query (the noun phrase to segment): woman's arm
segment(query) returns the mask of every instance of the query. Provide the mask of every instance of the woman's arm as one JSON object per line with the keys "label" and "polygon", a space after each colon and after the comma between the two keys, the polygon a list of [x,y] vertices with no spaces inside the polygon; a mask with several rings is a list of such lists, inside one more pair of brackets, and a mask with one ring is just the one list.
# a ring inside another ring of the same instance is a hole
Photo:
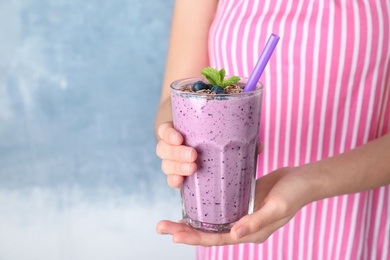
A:
{"label": "woman's arm", "polygon": [[334,196],[353,193],[360,192],[376,188],[390,183],[390,133],[381,137],[356,148],[339,155],[334,156],[330,158],[324,159],[317,162],[301,166],[300,169],[303,172],[312,173],[311,178],[314,186],[318,188],[312,200],[317,200]]}
{"label": "woman's arm", "polygon": [[209,65],[208,50],[208,37],[209,29],[214,17],[216,11],[218,0],[176,0],[174,7],[172,19],[170,38],[165,71],[160,101],[155,120],[155,132],[158,139],[157,130],[161,124],[172,120],[170,100],[170,91],[169,86],[173,81],[181,78],[200,75],[201,69]]}

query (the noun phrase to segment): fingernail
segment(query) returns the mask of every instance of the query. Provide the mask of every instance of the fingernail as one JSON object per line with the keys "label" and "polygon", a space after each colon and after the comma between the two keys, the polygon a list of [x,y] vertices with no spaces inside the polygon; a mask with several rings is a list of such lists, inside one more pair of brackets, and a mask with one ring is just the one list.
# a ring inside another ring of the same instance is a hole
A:
{"label": "fingernail", "polygon": [[164,230],[158,230],[158,234],[163,235],[168,235],[169,233]]}
{"label": "fingernail", "polygon": [[181,172],[185,174],[188,174],[190,169],[190,167],[189,163],[185,163],[181,165]]}
{"label": "fingernail", "polygon": [[187,148],[189,149],[184,149],[182,153],[182,154],[184,158],[185,159],[189,160],[191,158],[192,150],[193,149]]}
{"label": "fingernail", "polygon": [[176,143],[178,140],[177,135],[172,133],[171,135],[170,133],[169,139],[171,142]]}

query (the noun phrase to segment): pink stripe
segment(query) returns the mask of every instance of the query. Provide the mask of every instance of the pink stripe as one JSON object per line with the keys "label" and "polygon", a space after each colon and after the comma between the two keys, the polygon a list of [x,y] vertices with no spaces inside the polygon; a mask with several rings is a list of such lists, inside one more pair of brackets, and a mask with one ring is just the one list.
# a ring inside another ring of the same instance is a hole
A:
{"label": "pink stripe", "polygon": [[[390,255],[389,257],[390,251],[390,218],[384,214],[382,214],[381,225],[379,226],[383,227],[387,227],[387,229],[382,229],[381,236],[379,240],[379,241],[383,242],[381,253],[382,253],[381,258],[382,259],[390,259]],[[385,192],[384,199],[385,197],[384,203],[383,212],[390,212],[390,186],[386,186]]]}
{"label": "pink stripe", "polygon": [[327,248],[326,246],[329,240],[328,239],[325,235],[329,228],[326,217],[328,216],[327,214],[329,210],[328,211],[329,205],[329,200],[325,200],[327,201],[320,201],[318,211],[319,211],[317,224],[318,226],[317,231],[315,235],[316,239],[315,241],[316,241],[315,245],[319,245],[314,248],[318,248],[318,250],[314,250],[313,255],[315,260],[316,259],[321,258],[326,259],[325,257],[327,252]]}
{"label": "pink stripe", "polygon": [[[233,259],[241,259],[239,256],[240,248],[239,246],[234,246],[233,249]],[[226,257],[226,259],[230,259],[228,258]]]}
{"label": "pink stripe", "polygon": [[[379,232],[378,237],[376,248],[377,254],[377,258],[380,259],[384,259],[384,257],[382,254],[385,248],[390,248],[390,243],[386,244],[384,244],[385,238],[386,233],[390,232],[390,230],[381,229]],[[389,187],[386,187],[386,189],[384,189],[383,196],[384,199],[382,207],[377,210],[380,210],[380,212],[388,212],[389,202],[388,200],[389,196]],[[389,221],[390,221],[389,218],[384,215],[385,214],[380,214],[381,216],[380,221],[378,225],[381,227],[386,227]]]}
{"label": "pink stripe", "polygon": [[338,243],[340,244],[340,248],[338,248],[339,252],[338,251],[337,257],[342,259],[346,259],[345,257],[347,252],[346,251],[348,244],[349,240],[348,242],[350,232],[354,232],[355,231],[354,227],[350,226],[352,225],[352,218],[354,218],[357,216],[352,216],[353,209],[354,205],[354,196],[346,196],[347,201],[346,208],[346,213],[344,221],[344,226],[340,227],[342,231],[342,235],[339,239]]}
{"label": "pink stripe", "polygon": [[369,259],[370,259],[372,250],[374,250],[372,242],[373,242],[372,239],[373,238],[374,234],[374,228],[373,224],[375,223],[376,214],[374,213],[377,211],[378,207],[378,203],[377,198],[378,200],[378,195],[377,191],[374,191],[373,194],[373,199],[372,210],[370,216],[369,229],[367,234],[370,239],[367,244],[367,250],[366,254]]}

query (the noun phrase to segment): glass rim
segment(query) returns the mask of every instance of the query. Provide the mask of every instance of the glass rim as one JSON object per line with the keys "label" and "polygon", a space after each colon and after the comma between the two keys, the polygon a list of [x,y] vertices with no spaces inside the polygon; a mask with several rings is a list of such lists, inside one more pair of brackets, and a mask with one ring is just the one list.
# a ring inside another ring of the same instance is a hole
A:
{"label": "glass rim", "polygon": [[[199,76],[194,76],[192,77],[183,78],[173,81],[170,85],[170,90],[175,92],[178,93],[182,93],[189,96],[206,97],[223,97],[230,96],[228,97],[236,96],[240,96],[251,95],[259,93],[263,93],[263,89],[264,87],[263,83],[259,81],[256,85],[256,87],[254,90],[245,92],[238,93],[224,94],[199,93],[193,92],[189,92],[183,91],[177,88],[177,85],[179,85],[179,83],[184,82],[192,83],[196,81],[201,80],[207,83],[209,83],[209,82],[205,77]],[[239,77],[241,78],[239,82],[237,83],[242,83],[243,80],[245,84],[248,80],[248,77]],[[183,86],[187,84],[185,84],[180,84],[180,86]],[[231,77],[228,75],[224,77]]]}

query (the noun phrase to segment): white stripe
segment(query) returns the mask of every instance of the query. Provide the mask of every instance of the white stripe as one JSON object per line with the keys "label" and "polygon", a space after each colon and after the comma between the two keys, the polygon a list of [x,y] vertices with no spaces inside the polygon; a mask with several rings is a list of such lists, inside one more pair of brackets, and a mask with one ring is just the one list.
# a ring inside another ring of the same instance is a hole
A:
{"label": "white stripe", "polygon": [[248,253],[249,259],[254,259],[254,247],[255,245],[251,243],[247,246],[249,246],[249,252]]}
{"label": "white stripe", "polygon": [[220,52],[218,53],[216,55],[216,67],[219,68],[223,67],[224,63],[222,63],[221,58],[222,55],[219,53],[224,51],[223,50],[223,46],[225,46],[225,44],[223,44],[221,35],[223,32],[222,28],[225,28],[220,24],[225,24],[228,17],[230,17],[230,7],[231,9],[234,2],[235,1],[228,1],[230,5],[224,5],[226,6],[224,10],[223,9],[223,14],[220,20],[217,28],[218,28],[215,34],[216,35],[215,39],[216,39],[215,43],[216,49],[220,49]]}
{"label": "white stripe", "polygon": [[[284,158],[283,165],[288,165],[289,154],[290,146],[289,148],[290,140],[291,129],[292,111],[292,98],[287,99],[287,111],[283,111],[286,113],[286,124],[285,137],[284,154]],[[288,66],[288,78],[287,82],[294,82],[294,75],[292,71],[294,66]],[[282,18],[280,25],[281,31],[281,35],[283,35],[287,17],[285,14]],[[287,4],[286,12],[288,15],[291,11],[293,0],[289,0]],[[290,86],[287,89],[287,94],[290,98],[294,90]],[[281,57],[282,59],[282,55],[277,55],[277,64],[282,64]],[[293,59],[292,54],[288,56],[289,60],[289,64],[293,64]],[[296,33],[290,35],[291,41],[289,42],[294,42]],[[283,86],[283,80],[281,76],[281,83]],[[293,25],[291,29],[296,29]],[[300,12],[301,5],[298,9]],[[292,21],[296,23],[296,19]],[[293,44],[289,44],[290,47]],[[286,88],[282,89],[286,91]]]}
{"label": "white stripe", "polygon": [[[239,71],[238,67],[237,56],[241,56],[236,54],[240,52],[238,52],[237,49],[237,42],[239,41],[246,45],[245,42],[242,42],[244,39],[238,37],[238,32],[241,25],[241,23],[236,23],[235,27],[234,27],[231,39],[232,43],[231,53],[233,68],[233,73],[230,74],[233,75],[237,75]],[[245,15],[248,4],[249,1],[244,1],[244,5],[242,7],[241,13],[237,19],[242,22],[244,15]],[[242,64],[246,64],[246,55],[242,55],[241,54]],[[236,11],[237,11],[240,5],[239,3],[236,7]]]}
{"label": "white stripe", "polygon": [[372,208],[373,194],[373,190],[372,190],[368,192],[368,202],[367,217],[366,221],[367,225],[366,226],[364,243],[363,247],[362,247],[364,251],[363,252],[363,259],[368,259],[368,244],[369,242],[367,238],[368,236],[371,225]]}
{"label": "white stripe", "polygon": [[241,53],[242,51],[243,67],[243,71],[244,75],[242,76],[246,76],[249,77],[249,71],[248,64],[249,66],[248,57],[248,50],[252,43],[250,45],[248,42],[250,29],[253,22],[254,17],[255,17],[258,10],[259,1],[254,1],[254,5],[251,12],[246,24],[244,28],[243,39],[243,43]]}
{"label": "white stripe", "polygon": [[261,260],[263,259],[263,252],[264,244],[260,244],[259,246],[258,255],[258,259]]}
{"label": "white stripe", "polygon": [[[352,96],[352,92],[356,78],[358,78],[359,82],[360,83],[366,78],[360,75],[356,75],[356,69],[358,61],[359,54],[360,48],[359,50],[360,36],[360,23],[358,6],[357,2],[353,2],[353,10],[354,22],[353,20],[354,27],[354,31],[353,31],[356,36],[353,46],[351,66],[349,75],[347,92],[343,115],[344,115],[340,145],[340,152],[345,151],[346,149],[346,139],[349,134],[348,129],[350,125],[349,122],[351,103]],[[358,105],[356,109],[356,114],[354,115],[355,123],[352,138],[352,147],[354,147],[356,143],[357,133],[360,129],[356,129],[360,120],[360,113],[359,108],[362,106]],[[357,99],[357,104],[362,104],[362,93],[364,90],[364,86],[363,84],[359,84],[359,96]],[[365,58],[365,63],[368,64],[367,60]]]}
{"label": "white stripe", "polygon": [[[387,108],[387,107],[390,103],[389,100],[390,92],[389,94],[390,89],[390,85],[385,86],[385,80],[383,80],[383,81],[379,83],[381,87],[381,91],[380,96],[385,98],[381,98],[379,105],[382,108],[381,113],[379,120],[379,125],[378,130],[376,134],[378,134],[375,136],[378,136],[382,134],[381,132],[383,128],[386,121],[387,121],[389,125],[390,123],[389,121],[385,119],[385,112]],[[390,48],[385,48],[387,49],[387,53],[383,54],[388,58],[384,65],[383,70],[384,75],[386,71],[388,71],[390,63]],[[377,5],[378,7],[378,11],[379,15],[378,19],[379,19],[384,22],[383,17],[381,10],[379,10],[379,5]],[[390,1],[387,1],[388,15],[386,16],[390,17]],[[383,49],[383,47],[381,44],[381,49]],[[382,104],[383,101],[385,105]],[[386,75],[383,76],[386,78]],[[383,28],[382,31],[384,31]],[[390,82],[387,83],[390,84]]]}
{"label": "white stripe", "polygon": [[219,260],[223,260],[223,248],[225,247],[219,246],[217,247],[218,253],[218,258]]}
{"label": "white stripe", "polygon": [[380,187],[378,192],[379,192],[378,196],[379,198],[377,202],[378,203],[376,208],[375,221],[376,222],[372,223],[374,229],[374,233],[372,238],[372,242],[371,259],[377,259],[376,252],[377,254],[377,248],[378,238],[381,222],[381,218],[382,214],[381,213],[383,208],[384,198],[384,187]]}
{"label": "white stripe", "polygon": [[307,246],[308,248],[308,252],[307,259],[313,259],[313,254],[314,236],[314,231],[316,216],[317,202],[315,202],[311,204],[311,209],[310,222],[308,238],[308,242]]}
{"label": "white stripe", "polygon": [[[387,123],[387,129],[390,130],[390,120],[387,119],[389,118],[385,118],[385,110],[386,112],[389,108],[390,104],[390,80],[387,85],[383,84],[384,92],[385,90],[384,99],[384,104],[386,104],[382,106],[382,114],[380,124],[380,126],[379,126],[382,131],[383,128],[386,121]],[[384,67],[384,71],[389,71],[390,63],[390,58],[387,60],[387,61]],[[390,52],[390,48],[388,48],[388,54],[387,52],[388,57],[390,57]]]}
{"label": "white stripe", "polygon": [[[388,216],[386,220],[385,233],[384,231],[385,236],[383,240],[384,243],[383,244],[384,246],[382,254],[382,260],[386,260],[386,259],[390,258],[389,252],[390,242],[390,237],[389,239],[390,233],[390,205],[387,205],[388,206],[387,209],[388,210],[387,215]],[[387,195],[388,199],[387,203],[389,204],[390,202],[390,193],[389,186],[383,188],[387,190]]]}
{"label": "white stripe", "polygon": [[[267,77],[268,86],[271,87],[277,87],[276,100],[277,102],[276,107],[275,132],[274,151],[273,169],[276,169],[278,167],[277,162],[278,160],[279,150],[280,144],[279,146],[280,132],[280,125],[281,119],[280,121],[281,109],[281,97],[280,78],[279,76],[276,80],[276,86],[271,86],[271,85],[270,81],[271,77]],[[268,26],[267,29],[268,34],[266,35],[270,35],[273,31],[272,25],[273,25],[276,18],[276,16],[279,12],[281,6],[282,0],[278,0],[276,4],[275,9],[269,20]],[[276,56],[281,55],[281,52],[276,52]],[[264,41],[263,45],[264,47],[265,43]],[[267,251],[270,253],[271,250]]]}
{"label": "white stripe", "polygon": [[[263,127],[264,135],[264,145],[263,154],[264,162],[263,171],[265,171],[261,174],[265,174],[269,172],[269,153],[270,149],[269,146],[269,142],[266,141],[271,139],[269,137],[270,130],[270,126],[269,128],[271,118],[269,113],[271,112],[270,106],[271,104],[270,99],[270,95],[265,94],[263,98],[266,105],[265,106],[265,111],[263,111],[269,114],[264,113],[265,121],[265,127]],[[256,26],[256,32],[255,36],[254,41],[255,44],[259,42],[260,34],[263,23],[263,22],[265,15],[261,14],[259,14],[261,18],[258,22]],[[254,47],[253,65],[254,63],[255,65],[259,56],[259,48]],[[270,1],[266,1],[266,6],[264,6],[263,10],[264,14],[269,9]],[[264,87],[266,88],[269,86],[265,85]]]}
{"label": "white stripe", "polygon": [[321,260],[323,259],[324,255],[324,243],[325,233],[325,229],[327,222],[326,222],[328,210],[328,205],[329,201],[330,200],[326,199],[321,202],[323,202],[322,206],[321,217],[320,231],[319,236],[318,250],[318,254],[316,259]]}
{"label": "white stripe", "polygon": [[346,215],[346,211],[347,205],[348,195],[344,195],[342,198],[342,204],[341,213],[339,216],[339,228],[337,237],[337,241],[336,256],[340,256],[341,246],[341,245],[343,241],[343,235],[345,230],[344,228]]}
{"label": "white stripe", "polygon": [[[338,110],[340,98],[340,90],[342,83],[342,76],[343,76],[340,70],[339,70],[337,74],[336,86],[335,91],[335,95],[334,99],[335,101],[333,107],[332,114],[331,131],[330,138],[329,155],[333,155],[335,151],[334,149],[336,128],[336,121],[338,113]],[[346,33],[342,33],[341,36],[341,40],[340,47],[341,45],[339,61],[338,63],[341,68],[345,62],[346,44]],[[345,32],[346,30],[346,6],[345,2],[340,2],[342,17],[341,28],[342,28],[341,32]]]}
{"label": "white stripe", "polygon": [[253,62],[251,62],[255,65],[260,55],[260,48],[257,48],[256,45],[257,44],[260,42],[260,37],[262,30],[265,18],[267,13],[269,12],[270,4],[271,1],[266,1],[263,9],[261,10],[256,10],[260,12],[258,15],[260,16],[260,18],[256,24],[254,42],[255,46],[254,47],[253,58],[252,56]]}
{"label": "white stripe", "polygon": [[287,249],[288,254],[287,256],[289,260],[293,259],[293,254],[295,242],[294,240],[295,222],[295,218],[292,218],[289,223],[288,241],[288,251]]}
{"label": "white stripe", "polygon": [[199,246],[197,246],[196,253],[196,259],[198,260],[203,258],[204,259],[208,259],[206,260],[210,259],[208,258],[208,254],[205,253],[208,252]]}
{"label": "white stripe", "polygon": [[239,252],[238,254],[239,258],[237,259],[244,259],[244,244],[239,244],[238,247]]}
{"label": "white stripe", "polygon": [[229,15],[222,38],[222,44],[220,47],[222,51],[222,64],[224,65],[225,69],[229,69],[228,74],[233,75],[231,74],[235,74],[231,71],[230,70],[230,66],[229,68],[225,67],[229,64],[236,63],[236,60],[231,60],[233,61],[229,62],[227,45],[228,39],[230,40],[234,40],[228,38],[229,34],[232,30],[230,29],[232,24],[232,22],[236,14],[237,10],[238,9],[234,9],[234,11],[229,10]]}
{"label": "white stripe", "polygon": [[331,223],[329,239],[328,244],[328,258],[326,259],[330,260],[332,259],[331,256],[333,248],[334,237],[335,229],[336,215],[337,211],[337,207],[340,197],[334,197],[333,200],[333,204],[331,212]]}
{"label": "white stripe", "polygon": [[[384,30],[384,23],[383,16],[381,10],[378,10],[381,3],[377,1],[377,7],[378,27],[379,25],[378,32],[378,40],[376,41],[378,45],[377,48],[377,53],[375,63],[375,67],[373,70],[373,74],[371,86],[372,86],[370,96],[367,123],[372,121],[374,107],[381,107],[383,98],[380,98],[379,104],[374,104],[375,96],[376,89],[384,85],[384,80],[378,82],[378,74],[380,70],[380,61],[383,54],[382,52],[383,48],[383,44],[384,36],[383,38]],[[370,128],[370,124],[368,123],[366,125],[364,139],[366,142],[369,138]],[[364,3],[367,5],[366,11],[370,18],[370,21],[372,21],[372,17],[371,13],[368,13],[369,7],[368,3]],[[372,39],[369,42],[371,47],[373,37],[369,37],[368,39]],[[372,26],[370,26],[370,32],[372,32]],[[376,114],[375,117],[379,117],[380,114]],[[365,74],[367,76],[367,70]],[[381,88],[381,93],[383,88]],[[370,25],[373,23],[369,23]]]}
{"label": "white stripe", "polygon": [[[390,80],[388,83],[389,85],[385,86],[386,88],[385,100],[384,101],[386,105],[382,107],[382,111],[383,113],[381,117],[381,121],[379,127],[379,129],[383,130],[384,124],[387,121],[387,127],[390,131],[390,121],[387,120],[387,118],[385,120],[385,112],[388,106],[390,106],[389,97],[390,95]],[[390,48],[387,48],[387,56],[388,58],[384,67],[384,72],[388,71],[389,69],[390,63]],[[390,17],[390,1],[386,1],[387,6],[387,17]],[[384,81],[383,84],[384,85]]]}
{"label": "white stripe", "polygon": [[[333,53],[333,35],[328,34],[327,42],[326,46],[328,46],[326,55],[324,79],[325,79],[323,86],[321,106],[320,126],[319,131],[318,140],[317,159],[319,160],[324,157],[323,152],[324,135],[325,127],[326,112],[328,107],[327,102],[329,90],[330,73],[331,73]],[[334,2],[330,1],[329,4],[329,31],[331,32],[335,25],[334,26],[335,9]],[[324,245],[325,244],[321,244],[320,247]],[[328,154],[324,155],[327,156]]]}
{"label": "white stripe", "polygon": [[221,15],[221,11],[218,9],[222,9],[221,5],[220,4],[217,8],[216,13],[216,17],[214,18],[214,22],[212,23],[210,27],[210,31],[212,31],[215,33],[208,33],[209,40],[208,41],[209,52],[210,58],[209,56],[210,62],[210,66],[217,67],[218,67],[219,60],[219,56],[217,52],[218,48],[219,38],[218,40],[217,33],[219,29],[220,31],[220,19],[217,18]]}
{"label": "white stripe", "polygon": [[[311,85],[316,86],[318,83],[318,73],[319,69],[318,66],[319,62],[320,46],[320,42],[322,41],[321,32],[322,30],[321,25],[323,14],[323,1],[319,1],[318,13],[316,21],[315,30],[315,35],[311,37],[314,38],[313,61],[313,67],[312,80]],[[309,126],[308,133],[307,138],[308,136],[306,151],[306,155],[305,162],[309,162],[312,153],[311,149],[313,145],[312,140],[313,135],[314,119],[314,115],[317,91],[316,87],[313,86],[310,99],[310,107],[309,122],[311,122]]]}
{"label": "white stripe", "polygon": [[[385,100],[386,108],[384,105],[382,112],[386,111],[390,105],[389,99],[390,93],[390,82],[389,80],[386,90],[386,96]],[[390,48],[387,48],[387,52],[386,54],[388,58],[384,67],[384,71],[389,71],[390,61]],[[389,131],[390,129],[390,121],[385,119],[385,115],[383,112],[382,117],[382,122],[380,126],[381,129],[383,129],[385,121],[387,122],[387,124],[386,126]],[[387,13],[387,17],[389,17],[390,15],[390,1],[386,1]],[[387,35],[389,35],[389,32],[387,32]]]}
{"label": "white stripe", "polygon": [[233,245],[229,245],[228,248],[228,259],[231,260],[236,260],[234,259],[233,259],[234,253],[233,252],[234,246]]}
{"label": "white stripe", "polygon": [[212,255],[212,259],[217,259],[217,247],[213,246],[215,247],[212,247],[213,250]]}
{"label": "white stripe", "polygon": [[[354,201],[353,210],[351,216],[350,230],[349,231],[348,242],[346,250],[345,259],[351,259],[351,256],[350,256],[352,252],[353,243],[355,236],[356,229],[357,223],[356,225],[357,220],[359,204],[360,194],[358,193],[354,195]],[[357,224],[360,226],[363,224],[361,223]]]}
{"label": "white stripe", "polygon": [[[372,16],[370,12],[370,7],[366,0],[365,3],[365,7],[367,18],[367,34],[367,39],[372,39],[367,41],[367,48],[364,63],[365,64],[361,78],[364,79],[367,77],[370,61],[370,56],[372,56],[372,41],[373,36],[372,25]],[[371,92],[369,97],[370,101],[369,104],[367,112],[366,110],[367,116],[367,120],[364,137],[364,141],[366,142],[368,138],[370,123],[372,117],[373,109],[373,104],[375,96],[375,90],[377,87],[375,78],[377,78],[377,69],[374,70],[375,75],[371,84]],[[365,82],[361,82],[360,87],[358,102],[358,104],[362,104],[365,97],[364,91],[363,90],[365,86]],[[357,106],[357,113],[355,117],[355,122],[354,129],[359,127],[359,123],[361,116],[360,117],[361,110],[361,106]],[[356,145],[356,141],[358,133],[357,129],[353,133],[353,142],[352,144],[354,148]],[[377,55],[380,53],[379,49]]]}
{"label": "white stripe", "polygon": [[[295,218],[289,221],[288,244],[288,248],[287,252],[288,252],[287,256],[289,260],[293,259],[293,254],[295,242],[294,240]],[[302,11],[304,1],[300,0],[297,6],[298,6],[294,16],[291,23],[290,43],[295,43],[297,23],[299,16]],[[288,56],[289,64],[293,64],[294,58],[294,44],[289,44],[288,52]],[[295,82],[294,75],[295,75],[294,71],[295,67],[293,66],[289,66],[289,82]],[[291,134],[291,117],[292,109],[288,109],[290,113],[289,116],[289,122],[287,126],[286,133]],[[288,108],[292,108],[292,99],[289,99]],[[288,88],[289,92],[289,96],[295,90]],[[288,153],[285,153],[285,156],[288,157]],[[290,136],[286,139],[286,140],[290,140]],[[287,150],[287,145],[286,148]]]}
{"label": "white stripe", "polygon": [[366,233],[368,222],[366,221],[368,213],[368,209],[367,211],[368,205],[368,197],[369,197],[367,193],[364,193],[363,212],[361,217],[362,219],[360,223],[360,228],[359,241],[357,249],[357,257],[361,259],[362,258],[363,246],[363,241],[366,241]]}
{"label": "white stripe", "polygon": [[269,242],[265,245],[267,245],[267,259],[272,259],[273,253],[273,248],[274,236],[272,235],[268,238],[267,242]]}
{"label": "white stripe", "polygon": [[[302,135],[302,125],[304,105],[305,84],[304,83],[306,69],[306,65],[305,60],[306,60],[305,55],[307,53],[305,49],[306,48],[305,44],[308,40],[308,21],[312,10],[313,2],[315,1],[310,1],[310,5],[307,12],[304,23],[302,37],[302,42],[300,52],[300,58],[301,62],[300,71],[300,76],[299,81],[301,86],[299,89],[299,94],[298,101],[299,99],[298,108],[298,112],[297,129],[295,138],[296,140],[296,144],[300,144]],[[300,162],[300,149],[301,149],[300,145],[296,145],[295,150],[295,160],[294,164],[299,166]]]}
{"label": "white stripe", "polygon": [[279,260],[283,260],[284,259],[284,255],[282,254],[284,246],[283,245],[284,240],[283,242],[284,234],[284,227],[283,227],[278,230],[279,234],[278,245],[278,253],[279,251],[278,258]]}
{"label": "white stripe", "polygon": [[299,234],[299,240],[298,249],[299,247],[298,255],[298,259],[303,259],[303,251],[306,247],[304,239],[305,235],[304,230],[305,232],[306,219],[307,211],[307,207],[303,207],[301,211],[300,227]]}
{"label": "white stripe", "polygon": [[[390,105],[390,99],[389,101],[390,95],[390,80],[388,84],[386,87],[383,83],[382,92],[382,93],[385,92],[385,93],[381,95],[384,96],[384,104],[386,104],[382,106],[382,114],[381,116],[379,125],[378,130],[382,131],[382,130],[384,126],[385,122],[387,122],[388,129],[390,129],[390,119],[389,121],[386,117],[385,119],[385,113]],[[383,71],[387,71],[389,69],[390,63],[390,59],[389,59],[385,66],[385,70]],[[389,50],[389,54],[388,54],[390,57],[390,47]],[[379,135],[383,134],[381,132],[377,135],[381,134]]]}

